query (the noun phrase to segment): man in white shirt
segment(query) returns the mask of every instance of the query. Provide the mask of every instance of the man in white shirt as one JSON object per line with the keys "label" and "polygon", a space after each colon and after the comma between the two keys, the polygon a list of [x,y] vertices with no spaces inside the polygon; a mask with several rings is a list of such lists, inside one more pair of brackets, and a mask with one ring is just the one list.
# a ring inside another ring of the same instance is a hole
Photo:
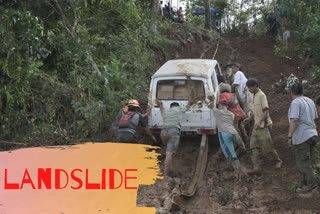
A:
{"label": "man in white shirt", "polygon": [[240,69],[240,64],[238,63],[234,63],[232,66],[232,70],[234,74],[234,83],[233,81],[232,86],[234,89],[236,94],[242,108],[247,114],[249,116],[251,109],[248,103],[249,103],[249,99],[250,93],[247,89],[246,86],[247,79],[242,71],[238,70]]}

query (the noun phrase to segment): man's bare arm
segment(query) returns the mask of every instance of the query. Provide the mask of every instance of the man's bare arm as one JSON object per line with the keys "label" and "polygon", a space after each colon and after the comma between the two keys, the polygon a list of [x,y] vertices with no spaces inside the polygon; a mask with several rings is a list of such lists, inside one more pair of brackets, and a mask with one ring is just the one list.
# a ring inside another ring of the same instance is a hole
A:
{"label": "man's bare arm", "polygon": [[296,118],[291,118],[289,124],[289,130],[288,137],[292,137],[297,127],[298,119]]}
{"label": "man's bare arm", "polygon": [[148,105],[146,112],[143,114],[142,115],[143,118],[148,117],[150,115],[151,111],[150,105],[149,107]]}
{"label": "man's bare arm", "polygon": [[186,107],[186,111],[188,111],[192,105],[196,103],[198,101],[195,99],[189,99],[188,103]]}
{"label": "man's bare arm", "polygon": [[297,127],[298,119],[296,118],[291,118],[289,123],[289,127],[288,140],[288,145],[291,146],[292,144],[292,137]]}
{"label": "man's bare arm", "polygon": [[254,120],[254,115],[252,114],[249,115],[251,116],[243,120],[245,121],[242,121],[246,124],[249,123]]}
{"label": "man's bare arm", "polygon": [[238,100],[241,101],[242,101],[242,100],[240,96],[240,94],[237,88],[235,88],[234,91]]}
{"label": "man's bare arm", "polygon": [[237,90],[235,89],[240,85],[238,84],[232,84],[232,92],[235,93],[236,93]]}
{"label": "man's bare arm", "polygon": [[212,109],[215,108],[214,102],[215,98],[215,95],[214,94],[210,96],[208,96],[208,98],[210,102],[209,106],[208,107]]}
{"label": "man's bare arm", "polygon": [[146,134],[153,140],[151,141],[157,142],[156,138],[154,137],[151,131],[147,126],[145,129]]}
{"label": "man's bare arm", "polygon": [[262,117],[261,118],[259,122],[258,120],[258,125],[260,126],[263,122],[267,120],[267,117],[269,113],[269,110],[264,110]]}
{"label": "man's bare arm", "polygon": [[161,113],[163,110],[163,105],[161,101],[157,99],[155,100],[156,104],[159,106]]}

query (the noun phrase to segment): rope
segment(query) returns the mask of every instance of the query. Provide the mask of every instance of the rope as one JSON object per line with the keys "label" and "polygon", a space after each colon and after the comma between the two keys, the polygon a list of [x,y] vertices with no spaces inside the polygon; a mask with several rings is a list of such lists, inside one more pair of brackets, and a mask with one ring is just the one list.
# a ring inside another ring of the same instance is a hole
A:
{"label": "rope", "polygon": [[212,58],[213,59],[214,59],[218,51],[219,46],[220,42],[220,39],[217,44],[217,46],[214,54]]}

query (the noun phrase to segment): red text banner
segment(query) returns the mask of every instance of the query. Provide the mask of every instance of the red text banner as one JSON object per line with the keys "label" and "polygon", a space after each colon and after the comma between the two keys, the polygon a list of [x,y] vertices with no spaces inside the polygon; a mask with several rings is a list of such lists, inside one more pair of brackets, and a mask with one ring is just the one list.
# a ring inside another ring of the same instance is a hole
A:
{"label": "red text banner", "polygon": [[80,214],[100,213],[131,214],[153,214],[156,212],[155,208],[150,208],[136,207],[136,198],[139,185],[152,185],[159,176],[157,156],[158,156],[153,147],[145,145],[133,144],[103,143],[87,143],[78,145],[71,146],[32,148],[23,149],[6,152],[0,152],[0,213],[7,214],[38,214],[42,213],[51,214],[71,214],[75,213]]}

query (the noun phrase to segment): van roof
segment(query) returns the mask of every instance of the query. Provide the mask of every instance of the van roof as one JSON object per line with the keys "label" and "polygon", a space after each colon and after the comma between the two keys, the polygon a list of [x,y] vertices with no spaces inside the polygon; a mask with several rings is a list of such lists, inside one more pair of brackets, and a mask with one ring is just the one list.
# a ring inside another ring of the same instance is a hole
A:
{"label": "van roof", "polygon": [[215,60],[191,59],[183,59],[181,60],[172,60],[168,61],[160,67],[156,73],[151,77],[154,78],[159,77],[180,76],[192,76],[208,78],[214,70],[215,65],[216,67],[217,61]]}

